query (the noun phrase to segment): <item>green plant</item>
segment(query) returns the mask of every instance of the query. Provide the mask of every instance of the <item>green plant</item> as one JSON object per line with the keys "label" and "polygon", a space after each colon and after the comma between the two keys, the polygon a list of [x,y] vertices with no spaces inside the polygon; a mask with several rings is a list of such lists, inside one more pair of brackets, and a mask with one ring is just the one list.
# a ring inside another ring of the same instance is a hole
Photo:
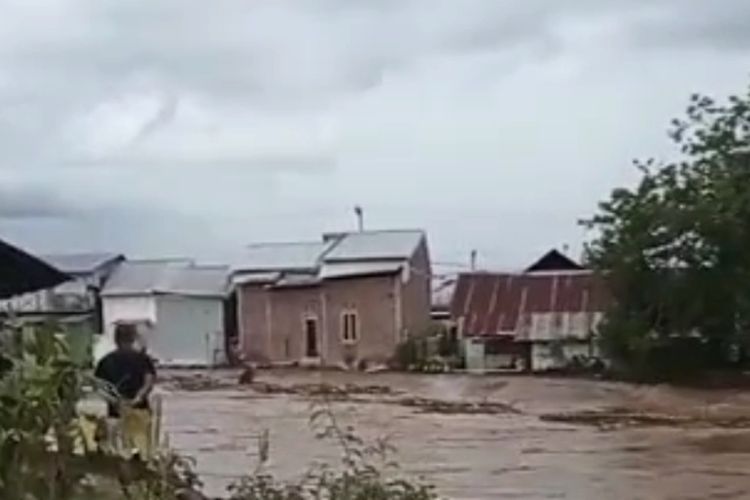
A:
{"label": "green plant", "polygon": [[84,385],[92,385],[107,398],[113,397],[112,391],[87,375],[72,361],[66,340],[54,323],[24,329],[11,322],[0,329],[0,498],[30,500],[80,500],[93,498],[105,500],[177,500],[183,492],[195,489],[199,484],[188,461],[169,452],[144,462],[126,460],[118,456],[109,455],[95,446],[91,447],[84,435],[83,424],[77,407],[84,394]]}
{"label": "green plant", "polygon": [[326,465],[314,467],[307,471],[299,481],[280,482],[264,468],[267,455],[261,454],[261,461],[255,472],[230,487],[231,500],[313,500],[317,499],[336,500],[432,500],[438,498],[431,486],[405,479],[398,474],[398,466],[388,458],[394,450],[387,439],[379,439],[372,443],[366,443],[354,431],[352,426],[342,426],[326,399],[313,405],[310,424],[319,439],[331,440],[338,445],[342,453],[340,466],[336,468]]}
{"label": "green plant", "polygon": [[0,382],[0,498],[70,498],[85,473],[75,467],[77,462],[72,459],[75,445],[75,430],[76,405],[81,393],[81,380],[79,372],[69,357],[65,342],[56,335],[51,325],[46,325],[35,334],[27,335],[17,326],[6,327],[1,333],[0,346],[4,359],[4,368]]}
{"label": "green plant", "polygon": [[685,118],[674,120],[670,135],[679,152],[677,160],[668,162],[635,162],[642,178],[635,188],[617,188],[600,206],[594,217],[583,223],[596,233],[587,248],[587,260],[606,280],[611,297],[607,320],[601,328],[602,347],[617,366],[632,373],[655,378],[667,378],[680,372],[699,373],[708,369],[741,369],[750,345],[750,254],[747,250],[750,245],[750,133],[750,90],[749,86],[742,95],[732,96],[723,104],[701,95],[692,95]]}

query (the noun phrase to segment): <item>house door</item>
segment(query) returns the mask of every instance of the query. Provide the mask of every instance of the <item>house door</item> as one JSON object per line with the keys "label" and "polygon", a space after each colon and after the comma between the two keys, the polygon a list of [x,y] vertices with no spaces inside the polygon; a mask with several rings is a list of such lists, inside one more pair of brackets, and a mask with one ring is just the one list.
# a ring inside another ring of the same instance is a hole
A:
{"label": "house door", "polygon": [[305,337],[305,353],[307,358],[315,358],[319,356],[318,343],[317,322],[317,318],[306,318],[304,323]]}

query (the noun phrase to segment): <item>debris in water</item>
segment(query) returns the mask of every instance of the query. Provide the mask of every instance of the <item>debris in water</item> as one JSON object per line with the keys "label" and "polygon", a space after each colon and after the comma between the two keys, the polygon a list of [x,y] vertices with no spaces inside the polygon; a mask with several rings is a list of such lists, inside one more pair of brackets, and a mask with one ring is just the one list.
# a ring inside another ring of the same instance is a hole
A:
{"label": "debris in water", "polygon": [[231,380],[225,378],[221,378],[201,373],[190,373],[186,374],[174,374],[162,379],[160,383],[164,386],[173,388],[178,390],[191,391],[202,391],[224,389],[234,387],[235,383]]}
{"label": "debris in water", "polygon": [[285,385],[277,384],[266,382],[256,382],[252,384],[252,389],[256,392],[264,394],[285,394],[307,396],[326,396],[338,399],[346,399],[353,395],[386,395],[393,394],[393,391],[390,387],[381,385],[359,385],[353,384],[337,385],[325,383],[316,383]]}
{"label": "debris in water", "polygon": [[433,399],[418,397],[409,397],[394,400],[394,403],[405,406],[417,408],[419,413],[461,414],[478,415],[521,414],[522,412],[510,404],[502,402],[492,401],[456,401]]}
{"label": "debris in water", "polygon": [[248,385],[252,384],[255,378],[255,369],[251,366],[247,366],[240,375],[238,382],[241,385]]}
{"label": "debris in water", "polygon": [[626,427],[699,427],[708,428],[712,427],[731,428],[750,428],[750,417],[720,417],[704,416],[700,417],[641,412],[625,408],[615,407],[610,409],[598,410],[585,410],[576,412],[543,414],[539,418],[544,421],[557,422],[595,426],[603,430],[611,430]]}

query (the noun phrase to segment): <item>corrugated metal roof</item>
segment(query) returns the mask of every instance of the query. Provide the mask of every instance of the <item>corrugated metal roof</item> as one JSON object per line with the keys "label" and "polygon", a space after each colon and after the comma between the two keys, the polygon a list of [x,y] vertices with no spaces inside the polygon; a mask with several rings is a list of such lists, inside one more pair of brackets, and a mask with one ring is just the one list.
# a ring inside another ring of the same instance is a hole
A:
{"label": "corrugated metal roof", "polygon": [[121,264],[108,281],[102,293],[103,296],[141,295],[162,293],[169,294],[201,296],[224,296],[227,288],[228,268],[221,266],[199,266],[185,260],[173,261],[156,260],[158,261],[127,261]]}
{"label": "corrugated metal roof", "polygon": [[295,243],[275,243],[255,244],[248,246],[240,259],[232,267],[234,272],[253,271],[316,270],[322,255],[329,247],[331,243],[317,242],[299,242]]}
{"label": "corrugated metal roof", "polygon": [[390,259],[410,259],[424,237],[424,232],[417,230],[385,230],[383,231],[372,231],[345,233],[324,257],[324,262]]}
{"label": "corrugated metal roof", "polygon": [[316,274],[294,273],[286,273],[271,286],[277,288],[301,287],[310,286],[315,286],[320,283],[320,279]]}
{"label": "corrugated metal roof", "polygon": [[42,259],[49,263],[54,267],[68,274],[81,274],[92,273],[102,266],[116,260],[123,259],[122,255],[114,253],[79,253],[75,254],[58,254],[41,256]]}
{"label": "corrugated metal roof", "polygon": [[435,278],[432,283],[431,294],[433,307],[446,309],[450,306],[456,287],[456,277],[444,277],[442,278]]}
{"label": "corrugated metal roof", "polygon": [[343,278],[357,276],[366,276],[398,273],[402,269],[404,264],[400,262],[386,261],[369,261],[365,262],[325,262],[321,268],[320,273],[320,279],[330,279]]}
{"label": "corrugated metal roof", "polygon": [[246,274],[241,274],[233,276],[231,280],[232,284],[238,285],[245,284],[261,284],[274,282],[281,278],[282,274],[281,272],[254,272]]}
{"label": "corrugated metal roof", "polygon": [[459,276],[451,306],[451,314],[455,319],[463,317],[465,321],[464,326],[467,335],[495,335],[505,332],[515,331],[522,314],[531,313],[566,312],[603,312],[606,306],[607,298],[605,284],[600,276],[593,273],[580,271],[543,274],[497,274],[485,273],[463,274]]}
{"label": "corrugated metal roof", "polygon": [[21,250],[5,242],[0,239],[0,298],[6,298],[41,289],[50,288],[70,279],[68,275],[50,264]]}
{"label": "corrugated metal roof", "polygon": [[[344,233],[326,234],[322,242],[277,243],[249,245],[240,260],[231,267],[235,276],[232,283],[273,283],[280,286],[295,286],[316,283],[320,280],[357,276],[398,272],[403,266],[405,261],[412,257],[424,237],[424,232],[416,230],[387,230]],[[299,279],[291,274],[300,273],[314,275],[314,279],[303,278]],[[279,273],[274,276],[272,272]]]}

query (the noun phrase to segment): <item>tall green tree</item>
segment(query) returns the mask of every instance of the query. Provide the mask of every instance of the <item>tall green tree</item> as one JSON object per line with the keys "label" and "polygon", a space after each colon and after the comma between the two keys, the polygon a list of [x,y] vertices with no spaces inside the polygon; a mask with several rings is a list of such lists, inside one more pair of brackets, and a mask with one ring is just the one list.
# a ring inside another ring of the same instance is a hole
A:
{"label": "tall green tree", "polygon": [[611,294],[610,309],[601,331],[604,349],[617,365],[642,374],[666,377],[676,372],[741,365],[750,340],[750,89],[750,85],[743,94],[732,96],[720,103],[706,96],[692,95],[684,118],[673,120],[670,135],[677,148],[676,161],[662,162],[651,160],[634,164],[641,172],[641,179],[634,188],[618,188],[601,204],[595,215],[583,223],[597,235],[587,246],[587,258],[592,265],[606,276]]}

